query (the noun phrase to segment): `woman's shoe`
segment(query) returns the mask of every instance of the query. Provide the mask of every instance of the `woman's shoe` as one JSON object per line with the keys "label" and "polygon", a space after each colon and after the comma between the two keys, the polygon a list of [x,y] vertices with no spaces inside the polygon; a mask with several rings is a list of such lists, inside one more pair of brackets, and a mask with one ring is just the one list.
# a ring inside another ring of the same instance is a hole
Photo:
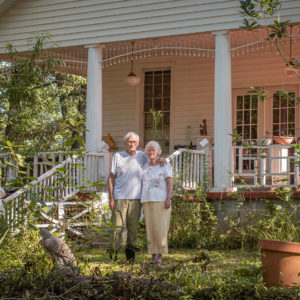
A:
{"label": "woman's shoe", "polygon": [[151,264],[157,264],[157,254],[153,254],[152,256],[152,260]]}
{"label": "woman's shoe", "polygon": [[158,254],[156,259],[156,263],[158,266],[162,266],[162,255],[160,254]]}

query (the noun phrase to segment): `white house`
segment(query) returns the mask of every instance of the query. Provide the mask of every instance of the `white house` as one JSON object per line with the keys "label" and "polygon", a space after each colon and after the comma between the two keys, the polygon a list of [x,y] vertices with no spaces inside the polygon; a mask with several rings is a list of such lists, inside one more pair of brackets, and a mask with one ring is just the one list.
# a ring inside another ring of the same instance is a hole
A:
{"label": "white house", "polygon": [[[111,134],[120,150],[123,146],[123,135],[132,129],[141,135],[141,146],[150,139],[152,124],[150,108],[162,111],[164,116],[159,126],[160,136],[159,140],[165,152],[172,153],[175,145],[185,145],[191,141],[198,145],[200,138],[200,124],[207,119],[207,135],[213,144],[213,161],[214,191],[221,191],[232,185],[228,171],[236,170],[255,173],[258,168],[262,175],[271,165],[282,171],[290,172],[290,158],[280,161],[262,160],[257,168],[254,161],[246,160],[236,161],[243,156],[243,150],[232,150],[232,134],[233,127],[248,140],[256,140],[267,135],[294,135],[296,142],[300,135],[300,110],[294,101],[275,94],[277,90],[288,91],[298,98],[300,91],[300,81],[294,76],[288,76],[284,70],[285,64],[276,50],[274,42],[265,40],[266,32],[260,29],[256,33],[243,31],[238,0],[47,0],[0,0],[0,56],[5,57],[7,43],[11,43],[20,51],[27,51],[33,44],[32,39],[35,33],[47,32],[58,47],[51,51],[54,56],[65,59],[64,71],[88,76],[87,105],[87,150],[95,153],[103,135]],[[284,0],[281,11],[281,19],[295,23],[291,37],[283,40],[281,46],[288,52],[291,44],[295,56],[300,58],[300,25],[300,0]],[[263,103],[248,93],[251,86],[257,86],[272,91]],[[133,70],[141,82],[132,88],[126,81],[130,69],[133,61]],[[269,155],[288,156],[287,145],[283,150],[270,150]],[[264,177],[261,183],[266,183]]]}

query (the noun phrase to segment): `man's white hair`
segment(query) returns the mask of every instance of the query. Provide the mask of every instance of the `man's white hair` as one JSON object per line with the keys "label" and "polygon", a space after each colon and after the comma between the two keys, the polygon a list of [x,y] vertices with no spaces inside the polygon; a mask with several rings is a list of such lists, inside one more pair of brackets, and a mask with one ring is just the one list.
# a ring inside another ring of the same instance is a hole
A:
{"label": "man's white hair", "polygon": [[156,149],[158,157],[162,152],[161,148],[158,142],[154,141],[150,141],[146,144],[145,149],[145,151],[146,153],[149,148],[152,148]]}
{"label": "man's white hair", "polygon": [[132,136],[139,142],[139,135],[136,133],[132,131],[128,132],[124,137],[124,138],[125,144],[131,135]]}

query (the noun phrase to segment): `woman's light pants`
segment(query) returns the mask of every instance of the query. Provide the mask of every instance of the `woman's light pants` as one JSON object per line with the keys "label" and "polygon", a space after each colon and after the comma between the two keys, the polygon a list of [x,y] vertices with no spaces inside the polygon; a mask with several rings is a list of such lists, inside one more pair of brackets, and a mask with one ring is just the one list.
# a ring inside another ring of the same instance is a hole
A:
{"label": "woman's light pants", "polygon": [[146,228],[148,245],[148,254],[168,254],[168,233],[170,221],[171,208],[165,209],[165,202],[147,202],[142,204],[143,208]]}

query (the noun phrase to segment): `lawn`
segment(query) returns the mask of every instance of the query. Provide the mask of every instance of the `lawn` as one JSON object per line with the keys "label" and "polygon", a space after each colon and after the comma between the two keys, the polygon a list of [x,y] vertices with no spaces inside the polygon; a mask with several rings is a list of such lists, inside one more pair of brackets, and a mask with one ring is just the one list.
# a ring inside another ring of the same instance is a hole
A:
{"label": "lawn", "polygon": [[163,267],[151,266],[151,257],[144,249],[136,255],[136,263],[132,265],[126,263],[124,251],[120,251],[117,262],[111,262],[104,247],[92,247],[68,241],[78,262],[79,274],[73,275],[63,273],[55,267],[39,243],[37,232],[29,231],[26,236],[15,237],[6,241],[0,248],[0,299],[7,299],[229,299],[298,299],[298,289],[266,288],[262,280],[260,257],[257,249],[249,250],[240,249],[230,250],[210,250],[191,248],[169,248],[169,254],[164,256]]}
{"label": "lawn", "polygon": [[[263,281],[259,250],[257,248],[257,240],[261,237],[265,238],[265,234],[276,236],[287,236],[295,234],[296,226],[283,226],[290,217],[283,208],[279,209],[277,204],[270,203],[265,214],[256,217],[257,222],[246,223],[242,226],[236,224],[234,216],[228,220],[228,225],[220,232],[214,206],[210,203],[201,201],[186,202],[174,197],[173,202],[173,210],[169,234],[169,254],[163,256],[163,267],[151,265],[151,256],[146,253],[147,245],[144,222],[140,221],[138,242],[141,251],[136,254],[136,264],[127,264],[123,250],[119,251],[117,262],[112,262],[102,243],[107,242],[107,226],[87,230],[86,239],[66,240],[77,260],[77,272],[72,274],[60,271],[40,245],[38,231],[30,229],[13,237],[6,238],[0,246],[0,299],[150,299],[200,299],[210,300],[286,299],[300,299],[300,293],[298,287],[286,288],[267,288]],[[99,245],[92,247],[90,243]]]}

